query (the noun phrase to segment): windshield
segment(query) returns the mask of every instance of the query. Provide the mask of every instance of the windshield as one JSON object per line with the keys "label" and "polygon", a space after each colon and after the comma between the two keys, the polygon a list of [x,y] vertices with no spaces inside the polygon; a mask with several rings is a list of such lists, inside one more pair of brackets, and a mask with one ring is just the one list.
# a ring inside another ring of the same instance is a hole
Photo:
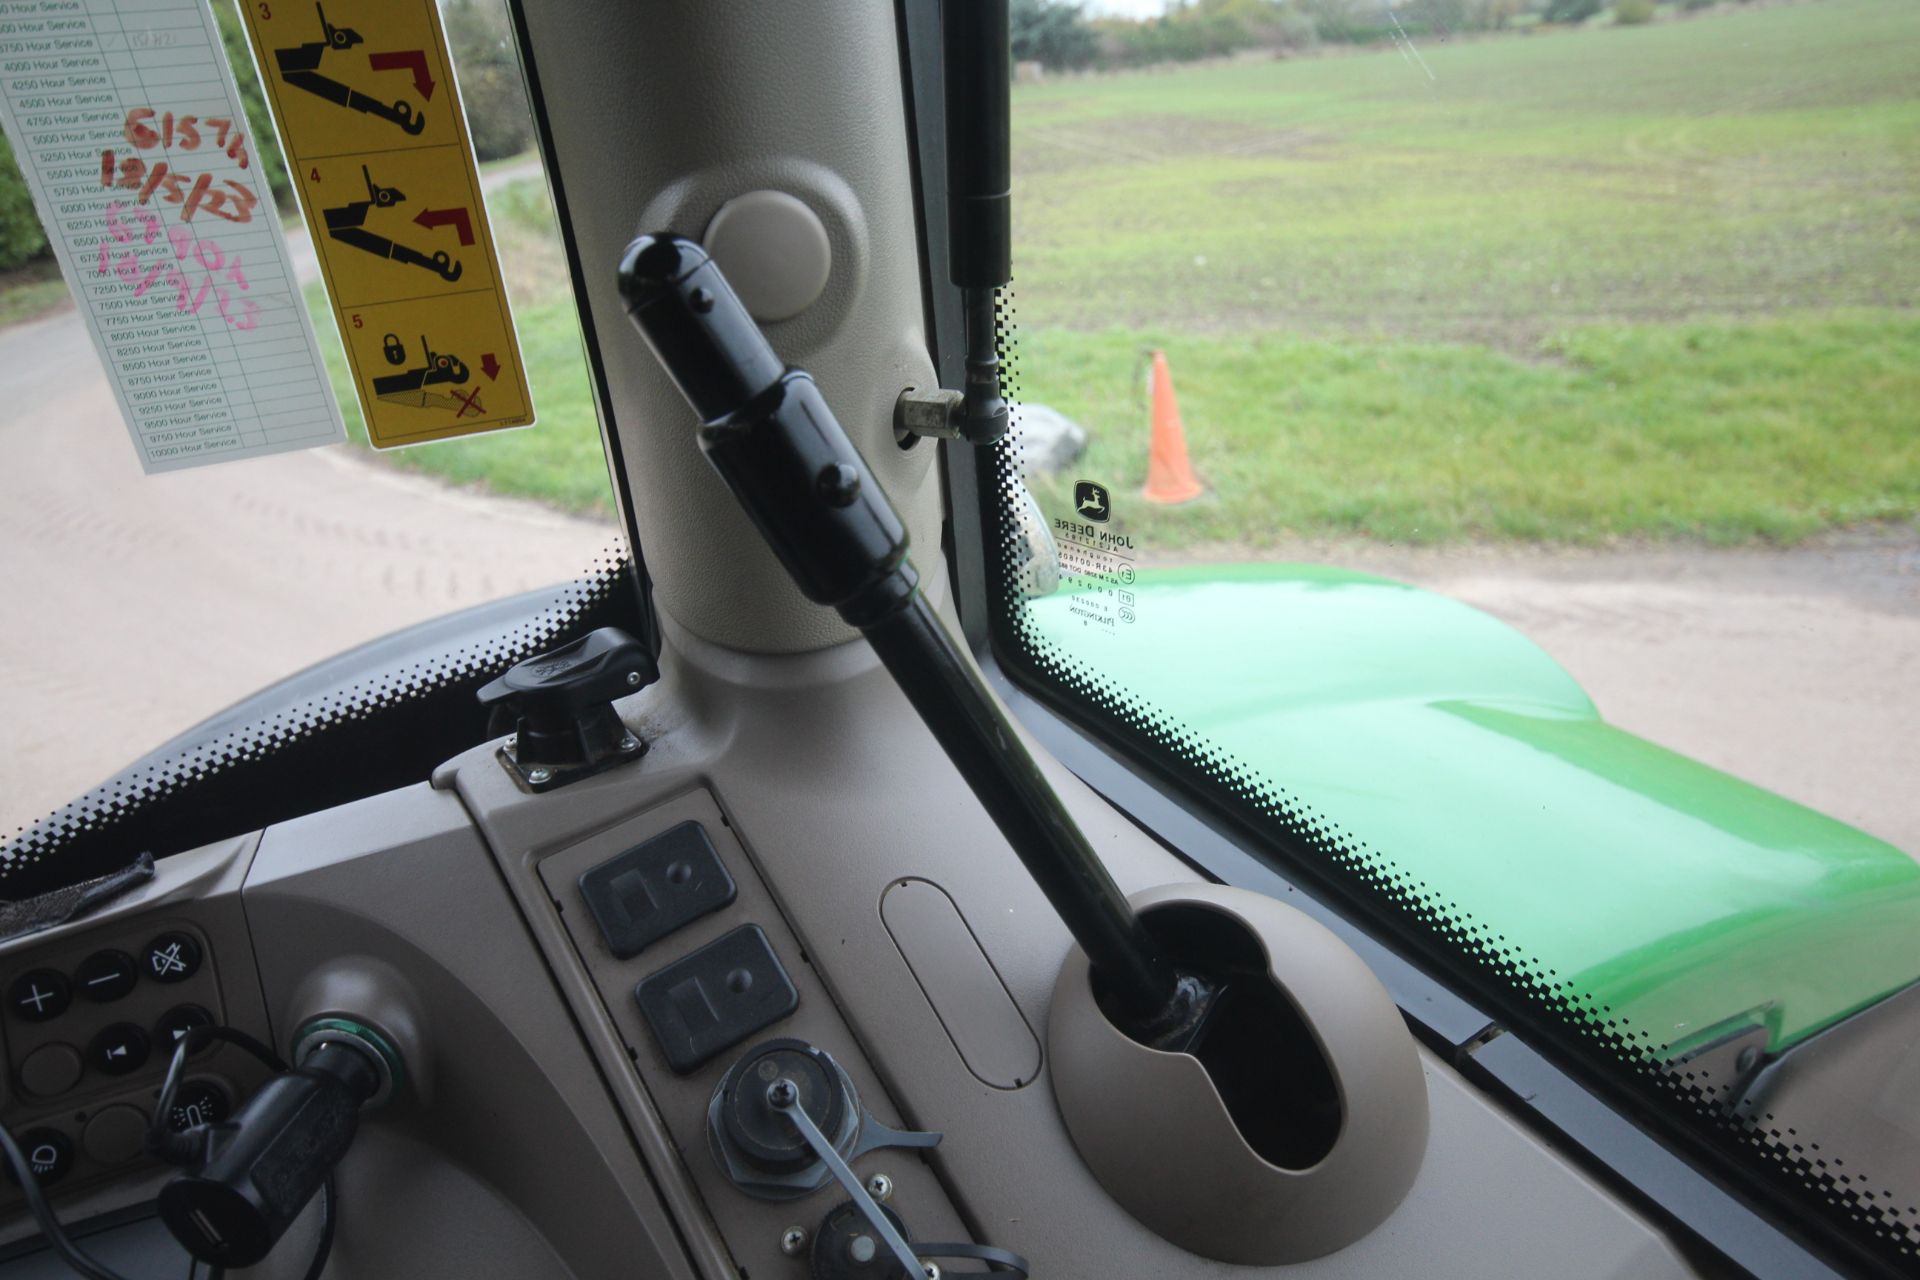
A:
{"label": "windshield", "polygon": [[[0,831],[29,827],[148,751],[254,691],[375,637],[440,615],[569,581],[623,549],[569,275],[503,0],[452,0],[440,10],[478,170],[482,206],[434,199],[436,164],[458,166],[461,145],[451,95],[430,41],[390,68],[361,50],[331,78],[379,90],[385,103],[410,92],[427,141],[443,144],[406,164],[361,159],[288,164],[281,155],[240,10],[214,0],[219,58],[231,62],[245,107],[245,120],[214,137],[223,90],[207,69],[214,65],[193,6],[60,17],[73,84],[40,67],[36,41],[51,36],[24,20],[0,29],[8,149],[0,151],[0,671],[7,673],[16,747],[0,758]],[[459,423],[462,429],[506,397],[507,374],[442,334],[460,318],[437,303],[356,328],[355,311],[336,312],[321,279],[333,249],[397,282],[392,296],[448,290],[457,308],[484,293],[483,264],[476,257],[489,226],[537,418],[533,426],[375,452],[341,334],[366,343],[364,379],[408,377],[415,386],[368,400],[401,425]],[[302,91],[295,62],[360,21],[361,37],[403,42],[354,16],[353,6],[250,6],[283,109],[339,113],[341,137],[392,146],[414,140],[403,126]],[[260,398],[240,443],[267,453],[143,475],[177,462],[180,430],[168,428],[188,399],[248,393]],[[265,181],[267,207],[244,225],[168,199],[166,165],[182,174]],[[106,317],[109,355],[120,378],[171,378],[204,367],[200,383],[123,385],[127,415],[90,337],[89,317]],[[324,370],[310,381],[268,383],[305,357],[294,307],[303,309],[316,333]],[[183,345],[147,370],[135,346],[165,320]],[[378,234],[419,251],[433,272],[334,232]],[[244,329],[247,305],[278,298],[295,321]],[[368,182],[411,197],[390,214],[377,202],[343,227],[355,200],[367,201]],[[300,449],[331,429],[324,375],[343,412],[348,442]],[[64,239],[80,269],[64,279],[48,245]],[[270,223],[280,224],[293,279],[279,273]],[[305,196],[328,238],[318,251],[298,201]],[[28,174],[56,198],[36,208]],[[97,177],[109,152],[114,186]]]}
{"label": "windshield", "polygon": [[[1920,978],[1920,749],[1906,728],[1920,712],[1920,320],[1920,264],[1910,247],[1920,203],[1920,11],[1901,0],[1833,0],[1781,5],[1569,0],[1373,5],[1326,0],[1014,6],[1014,445],[1001,459],[1000,656],[1031,684],[1261,830],[1283,870],[1364,902],[1393,935],[1505,1010],[1503,1025],[1542,1020],[1615,1079],[1680,1078],[1690,1124],[1752,1117],[1759,1165],[1790,1169],[1793,1125],[1872,1189],[1843,1211],[1914,1203],[1914,1115],[1856,1092],[1863,1077],[1898,1091],[1898,1053],[1843,1043],[1836,1027],[1913,1026],[1899,996]],[[1888,1206],[1884,1239],[1910,1259],[1920,1217]],[[1801,1191],[1830,1206],[1817,1175]]]}

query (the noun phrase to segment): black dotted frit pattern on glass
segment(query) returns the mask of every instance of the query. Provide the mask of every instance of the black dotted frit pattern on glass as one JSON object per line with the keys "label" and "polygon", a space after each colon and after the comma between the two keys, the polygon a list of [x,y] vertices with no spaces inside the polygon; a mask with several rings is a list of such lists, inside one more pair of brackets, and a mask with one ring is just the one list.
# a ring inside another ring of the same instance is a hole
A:
{"label": "black dotted frit pattern on glass", "polygon": [[[1018,573],[1024,549],[1015,516],[1020,480],[1016,449],[1020,416],[1016,410],[1012,433],[991,451],[983,523],[991,539],[987,557],[993,635],[1004,664],[1077,717],[1128,743],[1181,780],[1209,794],[1268,836],[1283,861],[1337,891],[1386,933],[1442,960],[1452,978],[1463,979],[1509,1025],[1538,1029],[1553,1047],[1631,1093],[1632,1097],[1763,1187],[1781,1211],[1823,1221],[1831,1233],[1902,1273],[1920,1274],[1920,1208],[1891,1195],[1869,1170],[1857,1170],[1816,1136],[1778,1126],[1773,1115],[1732,1111],[1703,1080],[1665,1060],[1666,1046],[1528,954],[1443,892],[1302,804],[1276,779],[1260,773],[1046,637],[1033,625]],[[1018,405],[1020,356],[1011,290],[1004,292],[995,316],[1007,398]]]}
{"label": "black dotted frit pattern on glass", "polygon": [[525,620],[426,660],[388,667],[163,757],[144,759],[74,801],[0,841],[0,896],[18,900],[123,867],[142,851],[160,857],[427,778],[439,763],[487,737],[487,716],[473,694],[513,663],[601,626],[619,626],[645,636],[644,615],[625,549],[608,549],[583,574]]}

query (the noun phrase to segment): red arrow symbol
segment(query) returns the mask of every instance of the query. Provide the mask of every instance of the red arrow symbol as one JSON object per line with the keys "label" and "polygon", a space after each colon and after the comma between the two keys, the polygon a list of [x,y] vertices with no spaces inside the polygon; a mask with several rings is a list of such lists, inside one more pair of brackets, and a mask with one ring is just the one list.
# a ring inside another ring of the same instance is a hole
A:
{"label": "red arrow symbol", "polygon": [[426,55],[420,50],[397,52],[371,53],[369,57],[373,71],[412,68],[414,86],[424,99],[430,99],[436,86],[429,73]]}
{"label": "red arrow symbol", "polygon": [[496,379],[501,367],[494,353],[488,351],[481,360],[481,369],[491,381]]}
{"label": "red arrow symbol", "polygon": [[469,212],[463,208],[445,209],[424,209],[412,220],[419,226],[429,229],[445,225],[453,225],[457,230],[461,245],[473,245],[474,239]]}

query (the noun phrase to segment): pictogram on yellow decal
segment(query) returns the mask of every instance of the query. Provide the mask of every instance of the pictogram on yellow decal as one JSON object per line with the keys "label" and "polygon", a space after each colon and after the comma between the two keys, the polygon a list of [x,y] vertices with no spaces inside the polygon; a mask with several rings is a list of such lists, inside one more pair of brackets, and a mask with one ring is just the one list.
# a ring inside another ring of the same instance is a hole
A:
{"label": "pictogram on yellow decal", "polygon": [[485,210],[479,178],[435,0],[247,0],[241,7],[332,304],[371,441],[382,449],[532,423],[533,405]]}

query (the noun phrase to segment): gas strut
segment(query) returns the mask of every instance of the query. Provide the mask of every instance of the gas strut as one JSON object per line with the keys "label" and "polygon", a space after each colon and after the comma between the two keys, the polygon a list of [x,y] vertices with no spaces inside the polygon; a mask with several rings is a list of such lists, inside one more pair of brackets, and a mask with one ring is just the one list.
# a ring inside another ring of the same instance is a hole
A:
{"label": "gas strut", "polygon": [[1186,1044],[1212,1001],[1210,984],[1169,964],[920,591],[904,525],[807,372],[785,367],[700,244],[671,233],[641,236],[627,248],[618,279],[631,319],[701,421],[699,445],[808,599],[832,607],[866,638],[1086,953],[1116,1024],[1136,1039],[1165,1048]]}
{"label": "gas strut", "polygon": [[976,445],[989,444],[1007,435],[1009,416],[1001,385],[996,314],[998,290],[1011,280],[1010,49],[1008,0],[943,0],[942,9],[942,50],[948,186],[949,278],[961,291],[965,331],[965,390],[958,423],[958,437]]}
{"label": "gas strut", "polygon": [[945,132],[948,277],[960,292],[964,329],[964,389],[907,387],[896,402],[894,427],[903,440],[908,436],[954,439],[978,446],[992,445],[1009,431],[1009,408],[1002,389],[998,326],[999,291],[1011,280],[1010,57],[1008,0],[945,0],[941,5]]}

